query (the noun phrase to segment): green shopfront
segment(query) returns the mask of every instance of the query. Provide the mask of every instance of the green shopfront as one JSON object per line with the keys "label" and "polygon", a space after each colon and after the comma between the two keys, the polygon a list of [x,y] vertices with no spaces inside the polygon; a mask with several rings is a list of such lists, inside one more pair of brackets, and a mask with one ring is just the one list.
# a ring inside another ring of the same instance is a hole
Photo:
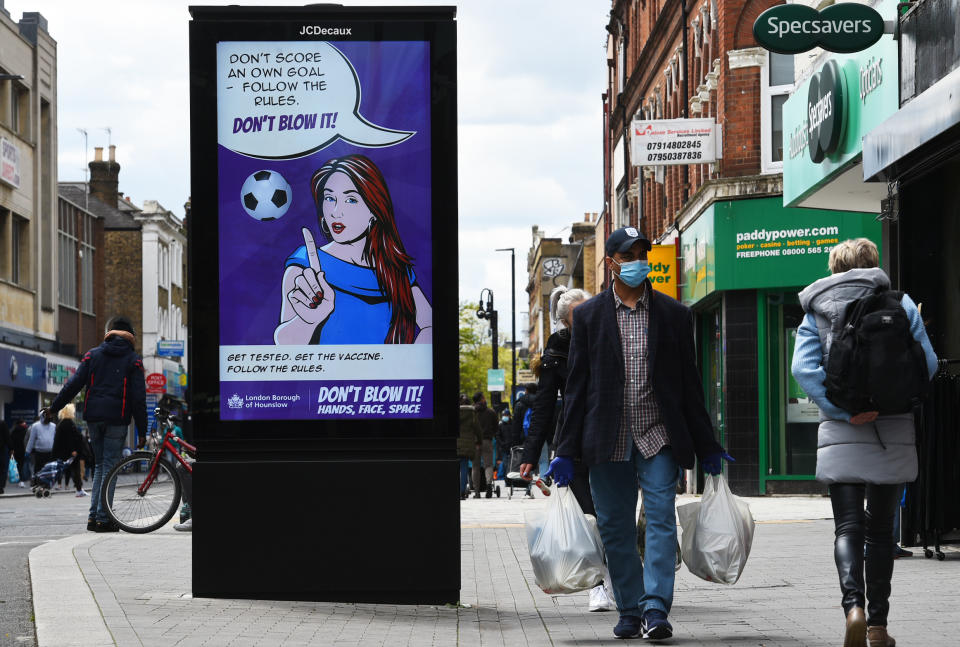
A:
{"label": "green shopfront", "polygon": [[881,227],[873,214],[832,210],[784,208],[781,196],[713,202],[681,234],[683,269],[682,300],[696,312],[697,338],[707,405],[720,439],[737,461],[727,467],[732,489],[741,494],[805,493],[822,491],[813,479],[815,466],[817,410],[789,374],[795,334],[803,315],[797,296],[798,291],[816,279],[826,276],[829,250],[841,240],[863,236],[880,243]]}

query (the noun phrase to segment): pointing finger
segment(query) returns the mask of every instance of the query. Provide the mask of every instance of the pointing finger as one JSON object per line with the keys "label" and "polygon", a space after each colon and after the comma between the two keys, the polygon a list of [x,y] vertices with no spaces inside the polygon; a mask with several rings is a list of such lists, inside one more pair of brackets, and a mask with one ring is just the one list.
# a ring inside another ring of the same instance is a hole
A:
{"label": "pointing finger", "polygon": [[311,268],[317,271],[321,269],[321,266],[318,258],[317,249],[313,236],[309,229],[305,228],[302,228],[302,233],[306,248],[309,263]]}

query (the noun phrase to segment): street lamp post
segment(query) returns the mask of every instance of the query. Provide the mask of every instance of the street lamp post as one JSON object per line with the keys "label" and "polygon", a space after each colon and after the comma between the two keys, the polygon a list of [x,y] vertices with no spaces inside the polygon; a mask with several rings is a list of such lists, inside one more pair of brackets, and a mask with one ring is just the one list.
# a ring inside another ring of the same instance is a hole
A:
{"label": "street lamp post", "polygon": [[515,276],[515,248],[502,248],[494,250],[499,252],[508,250],[511,254],[511,344],[512,370],[511,391],[508,397],[509,405],[513,406],[513,393],[516,389],[517,373],[516,329],[516,299]]}
{"label": "street lamp post", "polygon": [[[481,319],[488,319],[490,322],[492,355],[492,368],[496,370],[499,366],[498,361],[498,314],[493,305],[493,291],[485,287],[481,292],[477,315]],[[494,409],[498,409],[500,402],[500,393],[495,391],[491,393],[491,403]],[[485,291],[487,294],[487,300],[485,306],[483,299]]]}

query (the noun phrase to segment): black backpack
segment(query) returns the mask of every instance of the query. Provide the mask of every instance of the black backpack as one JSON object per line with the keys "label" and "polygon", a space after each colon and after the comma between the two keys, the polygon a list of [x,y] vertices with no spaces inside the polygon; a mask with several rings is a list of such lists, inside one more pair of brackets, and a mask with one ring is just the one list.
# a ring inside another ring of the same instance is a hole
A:
{"label": "black backpack", "polygon": [[901,304],[903,293],[879,288],[875,292],[849,303],[844,313],[842,326],[833,339],[826,368],[825,386],[827,398],[836,405],[853,414],[876,410],[882,415],[909,413],[926,394],[929,387],[929,378],[923,349],[911,334],[909,319]]}

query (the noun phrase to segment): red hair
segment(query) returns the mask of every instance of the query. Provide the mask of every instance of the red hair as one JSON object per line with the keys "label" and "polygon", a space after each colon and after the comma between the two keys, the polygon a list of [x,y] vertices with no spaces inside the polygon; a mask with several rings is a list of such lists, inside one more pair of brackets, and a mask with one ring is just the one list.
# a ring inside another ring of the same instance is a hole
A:
{"label": "red hair", "polygon": [[390,328],[383,343],[413,343],[416,335],[416,310],[410,282],[412,259],[406,252],[398,232],[393,212],[393,205],[384,177],[376,165],[367,157],[357,154],[330,159],[312,175],[311,182],[312,191],[321,228],[328,239],[333,239],[323,218],[322,203],[324,186],[333,173],[342,172],[351,180],[367,207],[375,217],[368,230],[362,257],[373,267],[380,289],[390,302],[391,310]]}

